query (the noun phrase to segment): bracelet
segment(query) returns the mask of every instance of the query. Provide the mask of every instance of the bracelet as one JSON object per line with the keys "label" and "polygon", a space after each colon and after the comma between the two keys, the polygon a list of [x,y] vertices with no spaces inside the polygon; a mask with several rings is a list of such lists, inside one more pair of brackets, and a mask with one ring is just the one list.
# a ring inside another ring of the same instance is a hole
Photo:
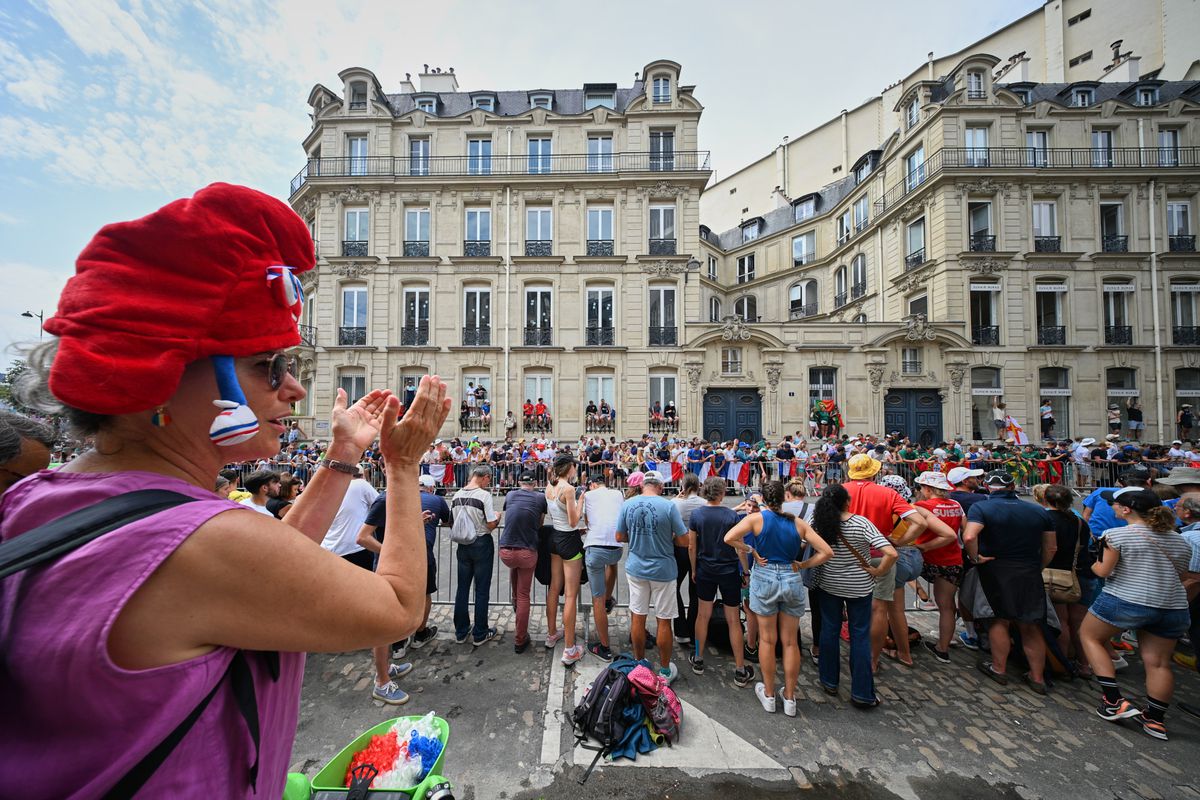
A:
{"label": "bracelet", "polygon": [[358,472],[358,467],[355,465],[331,459],[325,458],[318,462],[318,467],[325,467],[344,474],[353,475]]}

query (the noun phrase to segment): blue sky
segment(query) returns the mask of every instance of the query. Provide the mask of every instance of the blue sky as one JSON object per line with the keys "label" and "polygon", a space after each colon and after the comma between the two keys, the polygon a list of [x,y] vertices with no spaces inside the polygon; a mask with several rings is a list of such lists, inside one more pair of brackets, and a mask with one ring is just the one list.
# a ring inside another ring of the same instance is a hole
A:
{"label": "blue sky", "polygon": [[337,71],[356,64],[373,70],[389,92],[424,63],[455,68],[463,89],[569,88],[587,81],[631,83],[635,72],[658,57],[678,60],[706,110],[701,126],[701,148],[711,150],[718,177],[770,151],[784,135],[795,135],[870,97],[924,62],[926,52],[950,53],[1042,5],[1036,0],[964,5],[959,0],[895,3],[888,0],[860,0],[835,4],[810,0],[660,2],[654,14],[645,3],[616,0],[600,6],[572,3],[338,0],[207,0],[201,4],[178,0],[11,0],[0,6],[0,204],[0,365],[9,364],[11,343],[37,339],[37,322],[20,316],[26,310],[50,316],[82,245],[106,222],[137,217],[217,179],[246,184],[286,199],[289,178],[302,166],[301,138],[311,129],[305,101],[313,83],[337,87]]}

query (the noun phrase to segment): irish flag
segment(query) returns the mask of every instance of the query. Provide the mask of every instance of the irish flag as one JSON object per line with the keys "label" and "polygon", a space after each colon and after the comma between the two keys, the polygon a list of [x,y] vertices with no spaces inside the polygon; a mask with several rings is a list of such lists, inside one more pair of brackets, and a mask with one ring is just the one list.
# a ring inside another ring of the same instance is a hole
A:
{"label": "irish flag", "polygon": [[428,464],[429,473],[436,481],[445,486],[454,486],[454,481],[453,470],[450,465],[442,464]]}
{"label": "irish flag", "polygon": [[735,461],[727,464],[724,471],[726,480],[731,481],[743,486],[747,486],[749,482],[750,472],[750,465],[746,462],[739,462]]}

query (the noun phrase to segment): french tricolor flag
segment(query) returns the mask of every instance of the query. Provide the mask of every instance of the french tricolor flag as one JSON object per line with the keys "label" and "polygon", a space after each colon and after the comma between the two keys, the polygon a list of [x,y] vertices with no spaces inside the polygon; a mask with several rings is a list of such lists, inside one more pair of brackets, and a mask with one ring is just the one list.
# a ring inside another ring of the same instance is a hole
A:
{"label": "french tricolor flag", "polygon": [[724,471],[724,475],[725,479],[746,487],[749,484],[750,470],[750,465],[746,462],[735,462],[728,463]]}
{"label": "french tricolor flag", "polygon": [[698,477],[701,482],[703,482],[709,477],[711,470],[713,464],[709,461],[704,461],[701,465]]}
{"label": "french tricolor flag", "polygon": [[454,486],[454,481],[453,469],[449,465],[442,464],[429,464],[429,473],[436,481],[444,486]]}
{"label": "french tricolor flag", "polygon": [[795,474],[795,461],[787,460],[777,462],[777,468],[780,479],[785,479],[789,478]]}

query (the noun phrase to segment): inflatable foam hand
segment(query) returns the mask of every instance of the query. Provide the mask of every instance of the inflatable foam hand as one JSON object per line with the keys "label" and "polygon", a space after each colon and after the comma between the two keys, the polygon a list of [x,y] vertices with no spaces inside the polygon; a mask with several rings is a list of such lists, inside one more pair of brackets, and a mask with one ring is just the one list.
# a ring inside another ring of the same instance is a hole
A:
{"label": "inflatable foam hand", "polygon": [[259,423],[256,415],[248,406],[227,400],[214,400],[213,405],[222,410],[210,426],[210,439],[219,446],[231,446],[247,441],[255,436],[259,430]]}

